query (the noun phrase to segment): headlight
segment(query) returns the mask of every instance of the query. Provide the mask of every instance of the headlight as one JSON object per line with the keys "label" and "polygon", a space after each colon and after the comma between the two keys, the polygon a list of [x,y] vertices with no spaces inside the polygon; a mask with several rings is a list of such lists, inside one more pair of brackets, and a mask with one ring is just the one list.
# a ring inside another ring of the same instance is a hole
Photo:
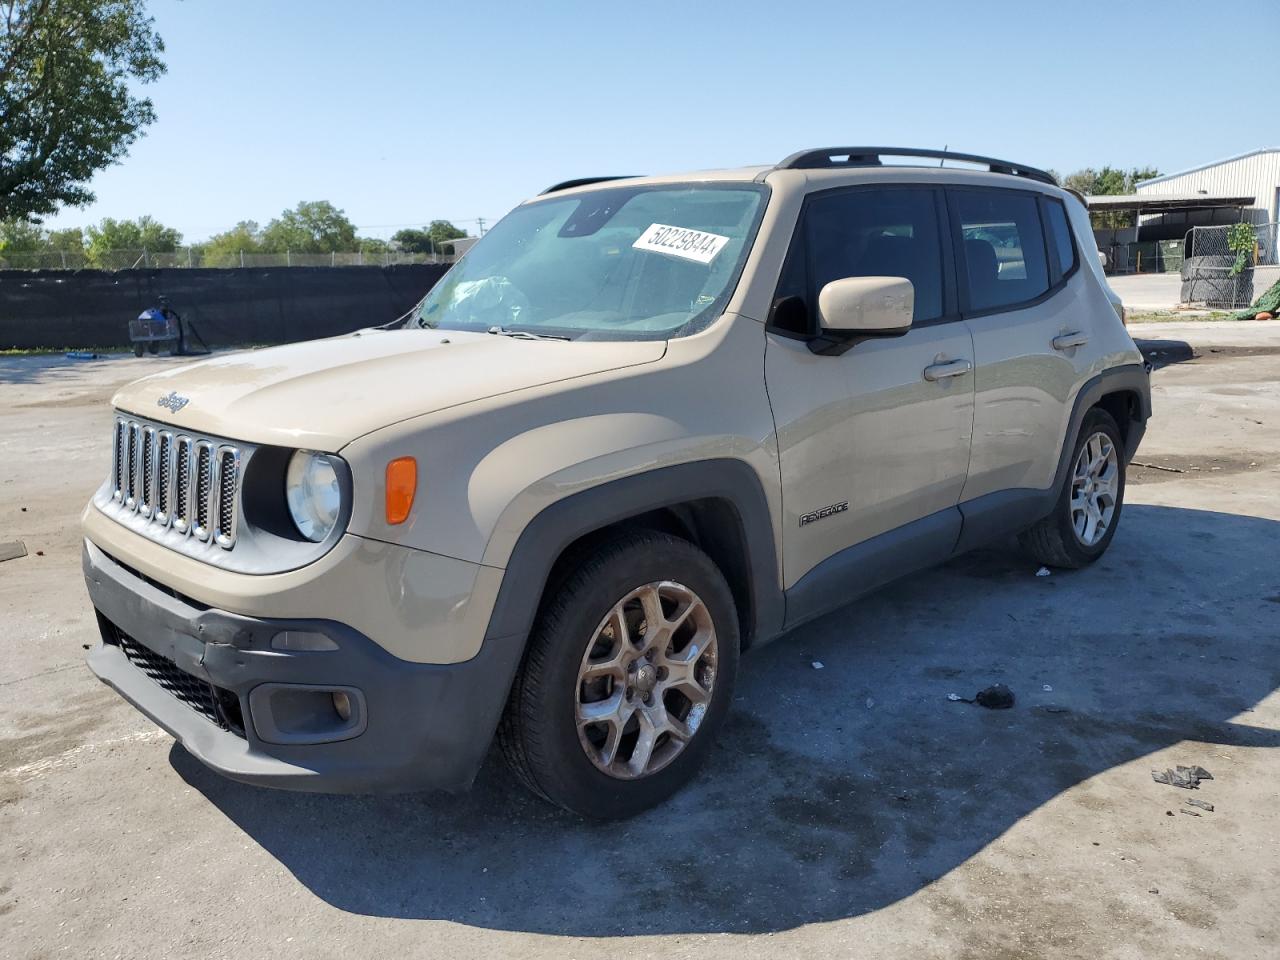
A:
{"label": "headlight", "polygon": [[292,455],[286,472],[286,497],[290,513],[297,528],[302,535],[313,542],[321,542],[331,533],[338,520],[341,502],[341,491],[338,476],[329,456],[311,451],[299,450]]}

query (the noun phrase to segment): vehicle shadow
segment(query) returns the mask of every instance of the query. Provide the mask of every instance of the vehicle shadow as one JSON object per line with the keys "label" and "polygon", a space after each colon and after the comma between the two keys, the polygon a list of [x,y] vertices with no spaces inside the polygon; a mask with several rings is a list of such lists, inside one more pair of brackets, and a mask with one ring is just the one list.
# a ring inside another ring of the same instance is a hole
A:
{"label": "vehicle shadow", "polygon": [[[471,795],[368,798],[291,794],[243,786],[214,775],[175,745],[170,760],[177,771],[317,896],[346,912],[386,917],[443,919],[494,929],[581,936],[773,931],[863,914],[907,897],[960,865],[1036,809],[1091,777],[1185,740],[1175,762],[1213,767],[1214,744],[1280,747],[1280,731],[1251,726],[1246,712],[1280,685],[1280,578],[1273,555],[1280,524],[1263,518],[1131,504],[1110,553],[1088,571],[1035,577],[1036,565],[1011,548],[983,550],[881,592],[744,657],[732,715],[707,770],[680,795],[656,810],[621,824],[584,823],[523,794],[496,761],[488,763]],[[1152,782],[1145,762],[1118,773],[1155,819],[1183,799],[1182,791]],[[991,711],[946,699],[1000,681],[1019,696],[1014,709]],[[1089,822],[1105,821],[1108,814],[1084,786],[1072,794]]]}
{"label": "vehicle shadow", "polygon": [[1154,371],[1173,364],[1194,360],[1197,356],[1190,344],[1185,341],[1173,339],[1145,339],[1134,336],[1134,341],[1145,359],[1151,364]]}

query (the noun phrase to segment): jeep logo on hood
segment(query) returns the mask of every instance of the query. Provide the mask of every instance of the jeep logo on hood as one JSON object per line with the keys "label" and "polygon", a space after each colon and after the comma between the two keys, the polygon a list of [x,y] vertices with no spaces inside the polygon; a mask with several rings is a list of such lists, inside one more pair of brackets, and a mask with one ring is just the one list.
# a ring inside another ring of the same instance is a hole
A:
{"label": "jeep logo on hood", "polygon": [[157,403],[158,406],[169,410],[174,413],[179,413],[189,402],[189,398],[178,395],[175,391],[171,391],[168,395],[158,398]]}

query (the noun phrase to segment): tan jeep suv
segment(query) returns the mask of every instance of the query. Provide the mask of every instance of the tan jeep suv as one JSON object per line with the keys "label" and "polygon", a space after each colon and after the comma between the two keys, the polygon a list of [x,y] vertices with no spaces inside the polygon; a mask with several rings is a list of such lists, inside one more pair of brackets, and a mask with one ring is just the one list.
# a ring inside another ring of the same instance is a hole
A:
{"label": "tan jeep suv", "polygon": [[669,796],[699,768],[730,706],[740,654],[885,583],[1012,532],[1041,563],[1082,568],[1108,548],[1120,518],[1127,467],[1150,412],[1148,375],[1100,270],[1084,205],[1037,169],[988,158],[928,151],[857,147],[803,151],[777,165],[664,177],[584,179],[556,185],[508,214],[399,322],[337,338],[218,357],[142,379],[115,396],[113,469],[84,512],[84,571],[103,637],[88,656],[91,669],[211,767],[242,782],[311,790],[364,792],[469,786],[495,735],[516,774],[537,794],[589,817],[626,817]]}

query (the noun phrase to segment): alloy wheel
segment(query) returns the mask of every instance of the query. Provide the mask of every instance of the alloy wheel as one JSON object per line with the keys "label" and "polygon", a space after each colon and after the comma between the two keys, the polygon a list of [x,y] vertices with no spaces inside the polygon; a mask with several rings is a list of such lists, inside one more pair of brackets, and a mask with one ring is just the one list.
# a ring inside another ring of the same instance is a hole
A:
{"label": "alloy wheel", "polygon": [[1110,528],[1115,515],[1119,490],[1120,465],[1114,443],[1106,432],[1098,431],[1090,436],[1081,449],[1073,470],[1070,509],[1072,527],[1079,542],[1086,547],[1092,547],[1100,542]]}
{"label": "alloy wheel", "polygon": [[717,641],[714,625],[705,603],[690,588],[671,580],[642,585],[618,601],[596,628],[582,660],[575,689],[576,724],[580,743],[590,760],[602,772],[619,779],[637,779],[654,774],[670,763],[692,740],[710,704],[716,679]]}

